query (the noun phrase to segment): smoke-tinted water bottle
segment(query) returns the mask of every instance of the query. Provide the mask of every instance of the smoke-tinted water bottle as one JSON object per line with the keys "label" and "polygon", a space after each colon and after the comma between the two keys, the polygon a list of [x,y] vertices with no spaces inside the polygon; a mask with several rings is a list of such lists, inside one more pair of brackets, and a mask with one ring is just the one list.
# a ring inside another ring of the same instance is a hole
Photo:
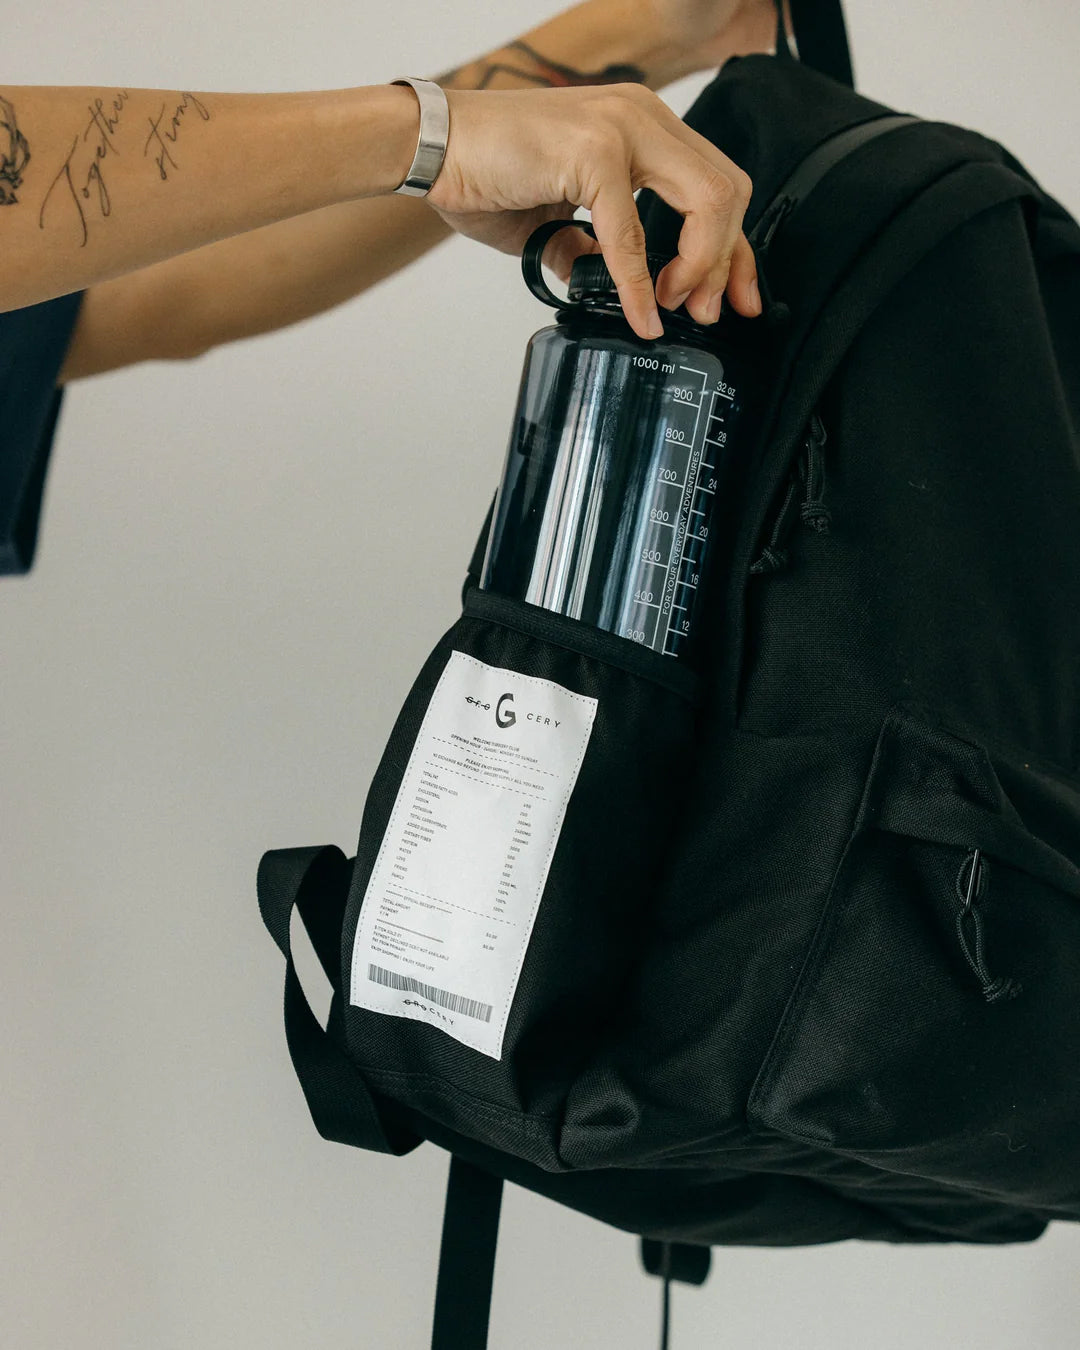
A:
{"label": "smoke-tinted water bottle", "polygon": [[[567,301],[559,300],[542,279],[541,255],[552,234],[572,222],[549,222],[533,233],[522,254],[523,275],[534,295],[559,310],[556,323],[537,332],[528,343],[517,406],[480,581],[483,588],[528,601],[673,656],[692,659],[703,610],[700,600],[717,527],[716,504],[739,440],[744,393],[737,346],[724,323],[701,327],[683,310],[664,313],[665,335],[655,342],[638,338],[624,316],[614,283],[600,254],[583,255],[573,262]],[[650,254],[648,260],[653,280],[670,259]]]}

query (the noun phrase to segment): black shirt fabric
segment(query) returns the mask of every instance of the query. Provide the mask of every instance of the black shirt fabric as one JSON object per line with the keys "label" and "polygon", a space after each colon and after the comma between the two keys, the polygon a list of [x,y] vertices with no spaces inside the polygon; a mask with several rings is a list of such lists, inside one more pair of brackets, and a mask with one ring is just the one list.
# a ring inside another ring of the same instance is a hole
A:
{"label": "black shirt fabric", "polygon": [[45,477],[64,391],[56,384],[80,306],[82,291],[36,305],[0,314],[0,575],[25,575],[32,567],[36,550]]}

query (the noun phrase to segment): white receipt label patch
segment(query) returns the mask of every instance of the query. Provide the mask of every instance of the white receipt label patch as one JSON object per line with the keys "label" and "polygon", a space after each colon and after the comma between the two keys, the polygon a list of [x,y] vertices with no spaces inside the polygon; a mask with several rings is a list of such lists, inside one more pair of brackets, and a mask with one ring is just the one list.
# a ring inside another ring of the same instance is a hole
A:
{"label": "white receipt label patch", "polygon": [[350,1002],[353,1006],[430,1023],[465,1045],[500,1060],[508,1016],[562,824],[592,730],[597,702],[550,681],[487,665],[455,649],[434,691],[410,756],[362,904],[351,963]]}

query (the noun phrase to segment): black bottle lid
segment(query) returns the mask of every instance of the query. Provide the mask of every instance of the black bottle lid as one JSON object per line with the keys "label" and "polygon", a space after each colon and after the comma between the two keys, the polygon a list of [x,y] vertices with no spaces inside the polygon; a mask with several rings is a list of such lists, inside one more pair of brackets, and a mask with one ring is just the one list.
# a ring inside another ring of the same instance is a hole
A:
{"label": "black bottle lid", "polygon": [[[567,299],[562,299],[551,290],[542,274],[542,259],[545,248],[554,234],[568,227],[579,228],[595,240],[596,235],[590,222],[576,219],[558,219],[541,224],[528,238],[522,252],[522,273],[529,290],[541,301],[559,311],[558,322],[570,321],[576,315],[622,313],[617,289],[602,254],[583,254],[572,262]],[[725,296],[717,325],[701,325],[686,309],[685,303],[675,310],[664,310],[664,325],[673,320],[677,328],[715,341],[729,328],[731,313]],[[647,250],[646,261],[654,287],[660,273],[674,255]]]}
{"label": "black bottle lid", "polygon": [[[617,287],[601,254],[584,254],[575,259],[572,265],[568,287],[568,299],[573,302],[586,302],[590,300],[606,300],[618,303]],[[645,258],[654,286],[662,269],[672,260],[671,256],[648,252]]]}

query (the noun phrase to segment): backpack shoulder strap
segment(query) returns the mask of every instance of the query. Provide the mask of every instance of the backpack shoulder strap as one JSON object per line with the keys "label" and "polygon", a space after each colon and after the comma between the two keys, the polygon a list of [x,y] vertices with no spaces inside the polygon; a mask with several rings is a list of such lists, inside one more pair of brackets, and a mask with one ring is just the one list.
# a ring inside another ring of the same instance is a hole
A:
{"label": "backpack shoulder strap", "polygon": [[[268,851],[261,859],[257,879],[258,900],[264,923],[287,961],[284,997],[285,1030],[291,1058],[318,1132],[326,1139],[374,1151],[404,1155],[423,1141],[419,1137],[386,1125],[360,1072],[342,1049],[320,1025],[299,982],[291,949],[290,925],[293,908],[297,907],[338,1002],[342,996],[338,954],[353,863],[334,845]],[[448,1182],[437,1285],[432,1350],[486,1350],[503,1180],[453,1155]]]}
{"label": "backpack shoulder strap", "polygon": [[503,1180],[454,1154],[451,1159],[446,1196],[436,1294],[432,1350],[486,1350],[494,1269],[503,1184]]}
{"label": "backpack shoulder strap", "polygon": [[391,1131],[381,1119],[374,1100],[360,1072],[336,1041],[320,1025],[299,982],[291,950],[290,923],[293,906],[298,908],[327,977],[333,986],[335,1003],[342,997],[337,955],[351,875],[351,863],[335,845],[320,847],[274,850],[262,855],[257,876],[258,901],[264,923],[285,958],[284,1021],[290,1055],[316,1127],[325,1139],[367,1149],[401,1155],[414,1149],[422,1139],[399,1129]]}
{"label": "backpack shoulder strap", "polygon": [[[849,87],[854,89],[854,78],[849,46],[841,0],[790,0],[792,23],[800,62]],[[777,0],[782,15],[783,0]]]}

